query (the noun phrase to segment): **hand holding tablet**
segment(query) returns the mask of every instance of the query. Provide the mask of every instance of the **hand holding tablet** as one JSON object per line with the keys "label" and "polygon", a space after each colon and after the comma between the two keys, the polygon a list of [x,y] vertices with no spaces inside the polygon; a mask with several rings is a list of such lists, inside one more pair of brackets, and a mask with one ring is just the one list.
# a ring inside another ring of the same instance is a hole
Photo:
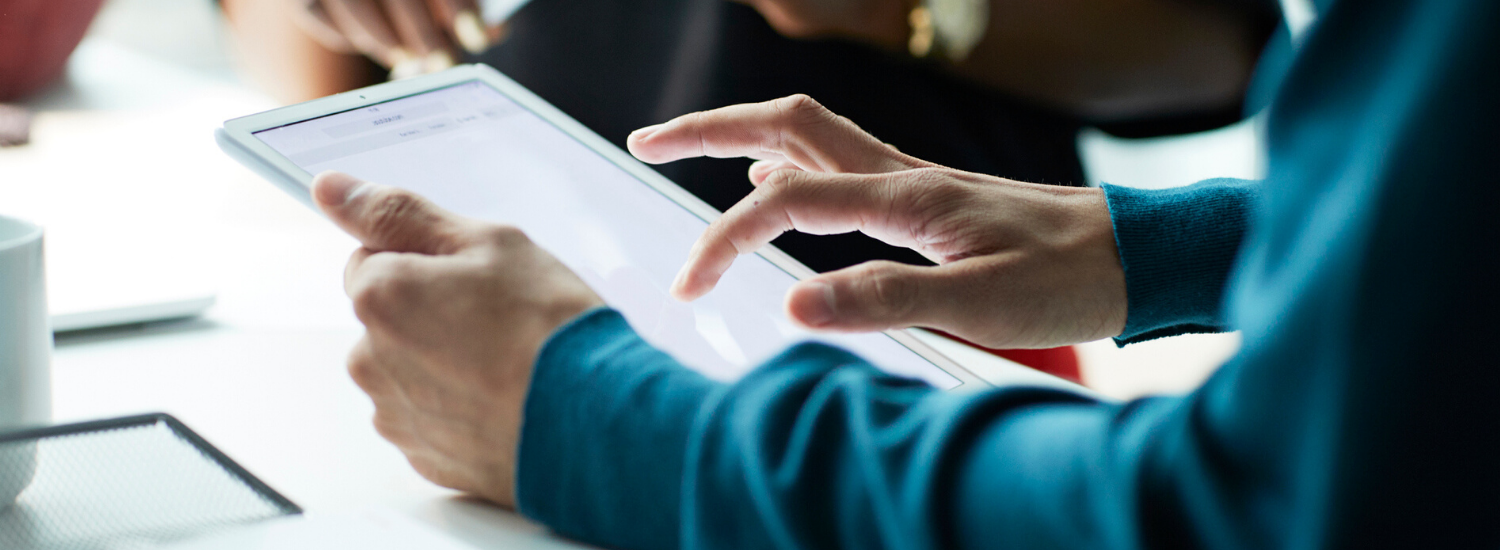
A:
{"label": "hand holding tablet", "polygon": [[[513,505],[515,461],[522,411],[538,351],[549,336],[570,319],[603,304],[603,300],[572,272],[515,228],[459,217],[406,190],[363,182],[340,173],[319,174],[313,188],[315,201],[331,220],[363,243],[346,268],[346,289],[367,332],[350,355],[347,370],[376,405],[375,429],[404,452],[415,469],[434,483],[466,491],[504,505]],[[456,427],[485,426],[483,430]]]}

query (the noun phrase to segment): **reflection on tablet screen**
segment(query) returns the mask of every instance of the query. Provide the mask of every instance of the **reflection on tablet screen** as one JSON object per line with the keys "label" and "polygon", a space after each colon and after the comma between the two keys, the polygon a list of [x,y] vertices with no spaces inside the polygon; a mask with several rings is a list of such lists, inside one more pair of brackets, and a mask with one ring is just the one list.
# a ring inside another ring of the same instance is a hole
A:
{"label": "reflection on tablet screen", "polygon": [[884,334],[815,334],[796,327],[782,312],[783,297],[796,278],[757,254],[742,256],[708,295],[693,303],[680,303],[666,293],[692,244],[708,223],[485,83],[476,81],[255,133],[256,137],[311,174],[333,169],[372,181],[407,188],[465,216],[515,225],[581,276],[648,341],[710,377],[730,381],[794,342],[808,340],[824,341],[850,349],[892,373],[923,379],[943,389],[959,385],[958,380]]}

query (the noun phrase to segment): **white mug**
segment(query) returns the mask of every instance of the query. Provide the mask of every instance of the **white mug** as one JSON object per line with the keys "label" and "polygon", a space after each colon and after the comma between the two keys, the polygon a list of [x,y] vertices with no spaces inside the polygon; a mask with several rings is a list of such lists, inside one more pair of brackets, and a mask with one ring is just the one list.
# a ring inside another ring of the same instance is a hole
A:
{"label": "white mug", "polygon": [[[53,341],[47,312],[43,258],[43,231],[39,226],[16,219],[0,216],[0,433],[26,426],[44,425],[50,421],[51,412],[50,377],[50,358]],[[36,449],[34,445],[0,444],[0,508],[8,507],[30,483],[36,467]]]}

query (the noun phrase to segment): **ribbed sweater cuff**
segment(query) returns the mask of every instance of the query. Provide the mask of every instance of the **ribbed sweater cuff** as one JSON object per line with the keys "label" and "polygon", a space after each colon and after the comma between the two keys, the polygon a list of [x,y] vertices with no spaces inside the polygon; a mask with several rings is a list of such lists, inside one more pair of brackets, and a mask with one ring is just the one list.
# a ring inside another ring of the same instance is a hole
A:
{"label": "ribbed sweater cuff", "polygon": [[1226,330],[1222,316],[1224,292],[1228,277],[1248,227],[1259,189],[1259,182],[1216,178],[1185,187],[1151,190],[1103,185],[1125,274],[1129,304],[1126,329],[1115,341],[1120,345],[1186,333],[1220,332]]}

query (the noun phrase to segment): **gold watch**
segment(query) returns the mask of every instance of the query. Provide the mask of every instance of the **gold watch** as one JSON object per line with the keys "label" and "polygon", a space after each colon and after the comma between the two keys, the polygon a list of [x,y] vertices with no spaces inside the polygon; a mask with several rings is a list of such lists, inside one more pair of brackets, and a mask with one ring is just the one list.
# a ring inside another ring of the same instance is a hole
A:
{"label": "gold watch", "polygon": [[909,13],[909,23],[912,31],[908,44],[909,53],[918,58],[938,58],[953,62],[963,61],[985,36],[989,20],[989,0],[921,0]]}

